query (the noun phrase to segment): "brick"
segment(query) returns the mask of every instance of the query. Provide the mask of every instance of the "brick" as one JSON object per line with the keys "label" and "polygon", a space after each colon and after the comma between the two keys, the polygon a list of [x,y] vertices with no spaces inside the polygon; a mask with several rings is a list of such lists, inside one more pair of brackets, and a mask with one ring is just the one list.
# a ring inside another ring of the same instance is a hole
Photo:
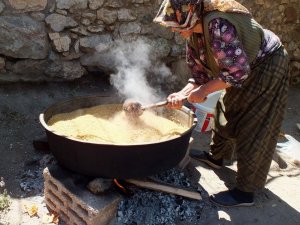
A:
{"label": "brick", "polygon": [[48,208],[58,214],[61,220],[70,225],[107,225],[115,219],[118,206],[121,200],[121,196],[112,190],[102,195],[94,195],[86,188],[89,178],[68,171],[57,165],[44,168],[43,174],[44,178],[44,189],[45,201]]}

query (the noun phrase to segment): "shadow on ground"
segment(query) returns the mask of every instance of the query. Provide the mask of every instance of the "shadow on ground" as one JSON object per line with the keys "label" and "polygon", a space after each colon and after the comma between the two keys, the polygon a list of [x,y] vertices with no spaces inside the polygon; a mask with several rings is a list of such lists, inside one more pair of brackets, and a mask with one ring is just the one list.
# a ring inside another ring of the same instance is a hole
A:
{"label": "shadow on ground", "polygon": [[[190,176],[194,178],[193,182],[198,182],[203,191],[201,194],[206,203],[202,211],[203,223],[199,224],[228,224],[241,225],[252,224],[293,225],[298,224],[300,220],[300,212],[291,205],[268,188],[256,193],[255,198],[255,205],[251,207],[238,207],[234,208],[218,207],[209,202],[208,196],[223,190],[226,190],[219,186],[221,182],[225,188],[233,188],[235,183],[236,172],[234,169],[227,167],[217,170],[213,170],[199,161],[193,159],[191,164],[189,165],[188,169]],[[297,195],[297,192],[291,191],[291,195]],[[273,180],[268,180],[268,182],[276,182]],[[278,183],[278,185],[282,185],[282,183]]]}

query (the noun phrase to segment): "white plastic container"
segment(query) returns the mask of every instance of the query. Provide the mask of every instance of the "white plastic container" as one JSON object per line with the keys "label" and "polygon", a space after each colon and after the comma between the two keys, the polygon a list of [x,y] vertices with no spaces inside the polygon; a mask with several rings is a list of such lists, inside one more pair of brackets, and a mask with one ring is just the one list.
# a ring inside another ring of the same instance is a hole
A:
{"label": "white plastic container", "polygon": [[198,122],[194,130],[198,132],[206,132],[211,130],[214,122],[214,115],[216,104],[222,92],[223,91],[219,91],[212,93],[207,96],[207,100],[205,102],[201,103],[195,103],[193,104],[195,113],[197,117]]}

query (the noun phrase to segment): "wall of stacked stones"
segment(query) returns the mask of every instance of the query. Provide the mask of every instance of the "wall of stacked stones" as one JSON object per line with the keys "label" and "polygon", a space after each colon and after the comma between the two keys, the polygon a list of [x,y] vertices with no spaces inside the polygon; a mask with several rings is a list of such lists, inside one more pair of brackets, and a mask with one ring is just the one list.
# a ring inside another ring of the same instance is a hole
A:
{"label": "wall of stacked stones", "polygon": [[[118,39],[130,42],[140,39],[152,46],[152,57],[165,61],[173,70],[175,74],[186,75],[187,71],[184,66],[184,57],[185,47],[183,38],[152,22],[162,0],[0,0],[0,82],[35,81],[55,81],[72,80],[81,77],[91,71],[100,71],[105,75],[115,70],[114,60],[109,53]],[[300,25],[299,20],[300,0],[239,0],[250,9],[256,19],[264,26],[278,34],[289,52],[291,59],[291,71],[294,83],[299,82],[300,78]]]}

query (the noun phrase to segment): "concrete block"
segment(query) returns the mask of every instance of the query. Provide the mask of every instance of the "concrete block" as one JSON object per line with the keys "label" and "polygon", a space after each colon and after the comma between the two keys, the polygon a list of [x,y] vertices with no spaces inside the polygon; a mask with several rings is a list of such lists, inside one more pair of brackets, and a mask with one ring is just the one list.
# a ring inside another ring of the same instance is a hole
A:
{"label": "concrete block", "polygon": [[121,200],[121,196],[116,192],[110,189],[108,192],[101,195],[93,195],[86,187],[86,186],[90,180],[90,178],[73,173],[57,165],[44,168],[43,174],[44,178],[44,192],[46,205],[51,210],[57,213],[62,221],[69,225],[107,225],[115,219],[118,206]]}

